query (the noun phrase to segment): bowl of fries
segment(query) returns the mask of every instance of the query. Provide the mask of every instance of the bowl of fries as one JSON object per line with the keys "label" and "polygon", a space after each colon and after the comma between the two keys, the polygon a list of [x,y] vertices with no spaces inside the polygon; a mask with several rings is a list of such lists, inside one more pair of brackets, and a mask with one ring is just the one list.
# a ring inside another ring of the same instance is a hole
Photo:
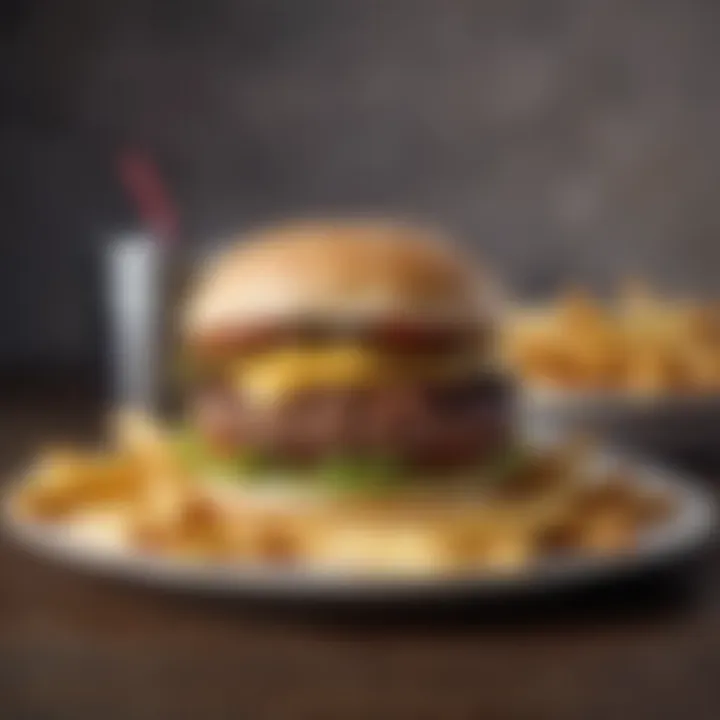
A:
{"label": "bowl of fries", "polygon": [[713,446],[720,438],[716,429],[720,415],[720,307],[717,303],[664,298],[643,282],[627,282],[612,301],[601,301],[581,289],[572,289],[546,305],[516,309],[505,328],[504,351],[507,361],[522,381],[525,414],[531,423],[553,424],[558,428],[570,426],[601,432],[619,441],[652,448],[685,449]]}

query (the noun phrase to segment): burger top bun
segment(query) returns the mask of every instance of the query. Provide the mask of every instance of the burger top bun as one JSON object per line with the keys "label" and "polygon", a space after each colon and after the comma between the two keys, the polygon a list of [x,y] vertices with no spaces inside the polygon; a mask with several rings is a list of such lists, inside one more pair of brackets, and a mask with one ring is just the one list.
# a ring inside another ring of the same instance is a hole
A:
{"label": "burger top bun", "polygon": [[423,228],[387,221],[354,220],[350,221],[306,221],[269,227],[237,237],[229,248],[210,260],[201,271],[185,308],[182,326],[185,335],[194,335],[275,323],[285,324],[310,318],[331,324],[391,320],[410,320],[420,322],[483,322],[490,318],[493,301],[488,280],[442,236]]}

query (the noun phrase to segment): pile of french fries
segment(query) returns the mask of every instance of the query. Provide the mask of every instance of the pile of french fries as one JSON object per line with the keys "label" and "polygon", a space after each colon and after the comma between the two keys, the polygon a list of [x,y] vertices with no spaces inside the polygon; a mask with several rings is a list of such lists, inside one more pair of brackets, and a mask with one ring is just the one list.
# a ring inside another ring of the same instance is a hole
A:
{"label": "pile of french fries", "polygon": [[547,306],[519,311],[507,325],[504,340],[504,353],[509,363],[529,386],[572,390],[616,392],[642,396],[652,396],[712,393],[720,392],[720,303],[664,299],[643,282],[631,281],[622,286],[613,303],[602,303],[581,289],[570,290]]}
{"label": "pile of french fries", "polygon": [[104,452],[82,453],[75,450],[53,449],[42,456],[8,500],[14,521],[69,527],[100,523],[113,531],[115,544],[122,552],[143,553],[202,562],[244,562],[391,573],[447,573],[480,568],[501,571],[516,570],[550,554],[571,552],[602,554],[632,551],[643,531],[666,520],[674,511],[673,499],[644,491],[628,475],[615,471],[597,477],[588,470],[589,444],[574,442],[555,449],[538,451],[501,481],[487,486],[482,497],[460,502],[439,485],[431,501],[407,498],[347,498],[300,511],[284,508],[261,510],[241,497],[232,503],[212,490],[213,485],[191,475],[179,460],[169,432],[149,418],[126,412],[114,422],[112,447]]}

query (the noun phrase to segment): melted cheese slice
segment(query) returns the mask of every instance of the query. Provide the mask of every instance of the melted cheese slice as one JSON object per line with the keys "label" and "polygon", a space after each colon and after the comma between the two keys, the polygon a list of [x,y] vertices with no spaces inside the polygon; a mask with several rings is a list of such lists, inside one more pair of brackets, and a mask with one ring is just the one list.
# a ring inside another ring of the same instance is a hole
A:
{"label": "melted cheese slice", "polygon": [[241,363],[234,371],[235,384],[251,397],[263,400],[274,400],[294,391],[315,387],[357,387],[377,382],[382,374],[382,362],[377,354],[365,351],[355,346],[340,346],[321,350],[295,348],[281,350],[251,358]]}
{"label": "melted cheese slice", "polygon": [[233,370],[233,380],[236,387],[244,394],[259,401],[272,402],[289,393],[310,388],[350,388],[367,387],[407,377],[427,379],[447,376],[458,371],[459,367],[468,368],[468,357],[460,361],[456,358],[440,362],[434,359],[408,357],[404,359],[392,358],[356,345],[341,345],[323,349],[288,348],[252,357],[240,362]]}

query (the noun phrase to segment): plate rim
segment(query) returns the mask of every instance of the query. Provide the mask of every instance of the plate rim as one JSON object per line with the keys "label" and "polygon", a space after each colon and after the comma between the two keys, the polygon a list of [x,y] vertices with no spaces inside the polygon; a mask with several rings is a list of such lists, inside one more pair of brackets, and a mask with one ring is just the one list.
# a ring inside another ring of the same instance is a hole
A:
{"label": "plate rim", "polygon": [[518,393],[522,401],[532,406],[575,407],[582,405],[589,407],[601,407],[634,410],[640,411],[650,409],[654,411],[667,409],[679,411],[688,410],[704,410],[720,408],[720,392],[668,393],[647,394],[627,392],[621,390],[564,388],[546,384],[522,381]]}

